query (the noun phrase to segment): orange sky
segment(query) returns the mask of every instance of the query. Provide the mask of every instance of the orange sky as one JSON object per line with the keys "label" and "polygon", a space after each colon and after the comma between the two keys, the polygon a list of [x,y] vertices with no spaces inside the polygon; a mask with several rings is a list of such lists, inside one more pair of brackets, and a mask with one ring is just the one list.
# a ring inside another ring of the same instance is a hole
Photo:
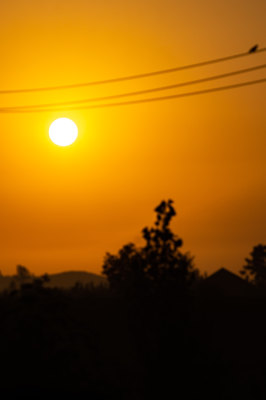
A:
{"label": "orange sky", "polygon": [[[209,273],[223,266],[237,272],[254,245],[266,242],[266,141],[265,84],[228,91],[168,101],[105,109],[25,114],[0,114],[1,137],[0,158],[0,268],[4,274],[14,273],[17,264],[23,264],[36,274],[74,269],[100,272],[105,251],[115,252],[130,240],[141,245],[141,228],[154,222],[155,216],[153,209],[163,199],[173,198],[178,213],[172,228],[184,241],[184,249],[194,255],[196,266]],[[92,2],[81,0],[10,0],[1,4],[0,44],[1,60],[0,90],[60,85],[98,80],[174,67],[246,51],[256,43],[266,47],[265,0],[241,1],[209,1],[99,0]],[[242,59],[177,73],[110,85],[70,90],[0,96],[0,107],[72,100],[138,90],[199,78],[265,63],[266,52]],[[62,149],[49,141],[48,132],[50,123],[58,117],[68,117],[75,121],[79,129],[79,139],[71,146]],[[265,77],[265,69],[251,74],[178,90],[189,91]]]}

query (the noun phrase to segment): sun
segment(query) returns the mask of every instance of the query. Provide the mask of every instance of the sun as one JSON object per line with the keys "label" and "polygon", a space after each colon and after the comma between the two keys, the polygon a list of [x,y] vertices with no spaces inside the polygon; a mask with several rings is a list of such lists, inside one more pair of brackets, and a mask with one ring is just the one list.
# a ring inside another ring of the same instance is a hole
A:
{"label": "sun", "polygon": [[70,145],[75,142],[76,139],[78,135],[78,129],[75,123],[71,120],[67,118],[59,118],[52,122],[49,129],[49,136],[53,143],[54,143],[59,146],[66,146]]}

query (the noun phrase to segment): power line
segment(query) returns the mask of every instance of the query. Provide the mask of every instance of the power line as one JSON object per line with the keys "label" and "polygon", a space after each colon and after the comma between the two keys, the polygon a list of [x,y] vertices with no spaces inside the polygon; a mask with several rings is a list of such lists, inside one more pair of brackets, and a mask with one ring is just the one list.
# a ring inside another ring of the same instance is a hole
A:
{"label": "power line", "polygon": [[163,96],[136,100],[131,100],[122,102],[110,103],[101,104],[67,108],[41,109],[19,110],[15,110],[9,109],[10,110],[0,109],[0,113],[11,113],[9,114],[18,113],[30,113],[62,111],[69,111],[87,109],[105,108],[122,106],[138,104],[168,100],[205,94],[228,90],[262,83],[266,83],[266,78],[257,80],[249,81],[236,84],[218,87],[191,92],[181,93],[174,95]]}
{"label": "power line", "polygon": [[234,71],[227,73],[212,76],[200,79],[178,83],[176,84],[158,87],[142,90],[132,92],[122,93],[114,95],[92,98],[84,99],[75,101],[63,102],[50,103],[46,104],[30,105],[23,106],[5,107],[0,107],[0,110],[10,111],[19,110],[25,110],[32,109],[53,107],[60,106],[69,106],[77,104],[82,104],[86,103],[102,101],[107,100],[112,100],[120,98],[127,97],[168,90],[191,85],[225,78],[245,73],[252,72],[256,70],[262,69],[266,68],[266,64],[263,64],[248,68]]}
{"label": "power line", "polygon": [[89,86],[108,84],[120,82],[145,78],[153,76],[171,73],[183,70],[195,68],[217,63],[223,62],[235,59],[249,56],[253,56],[258,53],[266,51],[266,48],[262,48],[255,51],[254,53],[246,52],[234,54],[233,55],[220,58],[217,58],[201,62],[181,66],[144,73],[113,78],[102,80],[73,84],[57,86],[42,87],[36,88],[29,88],[9,90],[1,90],[0,94],[12,94],[25,93],[47,91],[60,90],[71,89]]}

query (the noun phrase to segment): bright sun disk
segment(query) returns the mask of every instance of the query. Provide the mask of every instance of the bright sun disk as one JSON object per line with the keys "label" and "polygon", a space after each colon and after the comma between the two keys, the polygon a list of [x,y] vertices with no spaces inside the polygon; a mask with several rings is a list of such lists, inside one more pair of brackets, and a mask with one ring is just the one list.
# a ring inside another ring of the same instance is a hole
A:
{"label": "bright sun disk", "polygon": [[67,118],[60,118],[53,121],[54,122],[50,125],[49,132],[49,136],[53,143],[60,146],[67,146],[72,144],[76,139],[78,135],[78,129],[75,123],[71,120]]}

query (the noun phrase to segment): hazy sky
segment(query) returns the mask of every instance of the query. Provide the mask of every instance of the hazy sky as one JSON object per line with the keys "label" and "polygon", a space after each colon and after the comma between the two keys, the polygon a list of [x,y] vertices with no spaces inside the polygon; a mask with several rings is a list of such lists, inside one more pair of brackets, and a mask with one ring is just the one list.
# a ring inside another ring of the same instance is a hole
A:
{"label": "hazy sky", "polygon": [[[115,252],[130,240],[141,245],[141,229],[155,221],[154,207],[163,199],[173,198],[178,215],[172,225],[173,229],[184,241],[184,250],[195,256],[195,264],[203,271],[211,272],[223,266],[237,272],[254,245],[266,242],[266,111],[266,83],[235,90],[160,102],[105,109],[25,114],[0,114],[1,137],[0,158],[0,268],[4,274],[13,273],[17,264],[26,265],[34,274],[74,269],[100,272],[105,251]],[[60,85],[99,80],[174,67],[247,51],[255,44],[266,47],[266,2],[262,0],[187,1],[103,0],[92,1],[78,0],[10,0],[0,4],[1,61],[0,90]],[[76,100],[150,88],[214,75],[265,63],[266,51],[258,54],[225,63],[141,80],[70,90],[0,96],[0,107]],[[79,139],[71,146],[61,149],[49,140],[48,131],[50,123],[58,117],[68,117],[75,121],[79,129]],[[240,76],[167,92],[171,94],[203,89],[266,77],[263,70]]]}

